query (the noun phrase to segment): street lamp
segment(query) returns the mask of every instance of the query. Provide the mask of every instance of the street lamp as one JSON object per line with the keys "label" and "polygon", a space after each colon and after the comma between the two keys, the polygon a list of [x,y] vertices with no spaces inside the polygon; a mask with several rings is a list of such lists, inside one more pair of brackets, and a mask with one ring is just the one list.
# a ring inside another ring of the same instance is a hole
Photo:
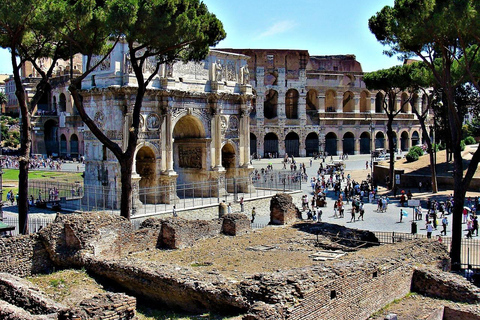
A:
{"label": "street lamp", "polygon": [[[374,138],[374,134],[375,126],[373,120],[372,114],[370,113],[365,113],[365,121],[371,120],[370,121],[369,125],[370,133],[370,154],[371,158],[370,165],[371,175],[370,173],[371,190],[373,190],[373,158],[375,147]],[[367,118],[369,117],[370,119]]]}

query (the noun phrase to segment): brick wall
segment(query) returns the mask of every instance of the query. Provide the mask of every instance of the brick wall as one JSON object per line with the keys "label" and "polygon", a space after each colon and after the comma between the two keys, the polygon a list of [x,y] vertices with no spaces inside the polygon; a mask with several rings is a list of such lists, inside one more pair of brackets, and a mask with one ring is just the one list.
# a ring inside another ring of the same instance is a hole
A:
{"label": "brick wall", "polygon": [[0,238],[0,272],[4,272],[23,277],[38,273],[45,273],[52,269],[53,266],[48,254],[41,242],[37,234],[5,238]]}
{"label": "brick wall", "polygon": [[403,297],[410,291],[410,287],[412,274],[412,270],[397,265],[381,271],[375,268],[365,269],[352,274],[349,274],[344,277],[339,277],[307,293],[299,305],[293,308],[287,317],[288,320],[298,320],[345,319],[366,319],[373,313],[381,308],[395,299]]}

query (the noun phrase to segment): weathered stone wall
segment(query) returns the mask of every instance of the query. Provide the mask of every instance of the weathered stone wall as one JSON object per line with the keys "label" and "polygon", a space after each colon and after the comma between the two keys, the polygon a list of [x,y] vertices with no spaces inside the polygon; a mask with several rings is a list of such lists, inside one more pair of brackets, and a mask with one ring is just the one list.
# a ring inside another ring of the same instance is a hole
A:
{"label": "weathered stone wall", "polygon": [[293,203],[292,198],[290,195],[283,193],[275,195],[271,200],[270,209],[270,224],[281,225],[294,223],[298,219],[302,219],[301,213],[298,209]]}
{"label": "weathered stone wall", "polygon": [[41,315],[42,314],[53,314],[57,313],[66,307],[57,303],[40,292],[38,288],[30,282],[19,277],[6,273],[0,273],[0,295],[1,299],[11,304],[22,307],[25,310],[33,314]]}
{"label": "weathered stone wall", "polygon": [[160,242],[161,247],[172,249],[179,249],[191,246],[199,240],[216,236],[220,234],[222,229],[222,221],[221,219],[209,221],[199,220],[188,220],[181,218],[169,218],[164,220],[163,219],[160,237],[161,237]]}
{"label": "weathered stone wall", "polygon": [[462,276],[450,273],[443,272],[439,270],[422,268],[420,269],[416,269],[413,275],[412,284],[412,291],[428,296],[436,298],[469,303],[480,303],[480,289],[469,282]]}
{"label": "weathered stone wall", "polygon": [[251,230],[251,224],[249,218],[244,214],[228,214],[223,217],[222,232],[227,235],[234,236],[240,235],[245,233]]}
{"label": "weathered stone wall", "polygon": [[81,302],[78,307],[61,313],[59,318],[67,320],[87,319],[106,320],[121,320],[136,319],[136,298],[120,293],[109,293],[105,294],[100,294],[90,299],[87,299]]}
{"label": "weathered stone wall", "polygon": [[480,311],[478,311],[478,308],[476,313],[471,312],[467,312],[465,311],[452,308],[446,306],[444,309],[443,320],[480,320]]}
{"label": "weathered stone wall", "polygon": [[0,272],[4,272],[23,277],[38,273],[45,273],[52,269],[53,265],[49,257],[49,256],[37,234],[5,238],[0,238]]}
{"label": "weathered stone wall", "polygon": [[[251,279],[244,280],[241,285],[243,293],[251,300],[263,301],[268,304],[267,314],[272,314],[272,306],[285,306],[285,311],[277,313],[276,319],[301,320],[342,319],[366,319],[373,313],[392,301],[405,296],[410,290],[414,267],[418,264],[434,264],[439,267],[440,262],[449,257],[446,249],[435,242],[412,241],[393,245],[389,245],[388,255],[381,257],[376,256],[371,259],[349,259],[345,261],[340,260],[331,265],[300,269],[274,274],[258,275]],[[250,314],[243,319],[262,319],[262,310],[257,310],[257,315],[250,309]]]}
{"label": "weathered stone wall", "polygon": [[190,312],[204,312],[213,311],[223,313],[240,313],[245,311],[250,307],[248,303],[235,286],[222,276],[218,274],[208,274],[200,273],[188,268],[149,262],[140,263],[136,260],[123,259],[110,261],[92,260],[87,262],[87,267],[90,272],[109,280],[113,281],[135,295],[169,308]]}

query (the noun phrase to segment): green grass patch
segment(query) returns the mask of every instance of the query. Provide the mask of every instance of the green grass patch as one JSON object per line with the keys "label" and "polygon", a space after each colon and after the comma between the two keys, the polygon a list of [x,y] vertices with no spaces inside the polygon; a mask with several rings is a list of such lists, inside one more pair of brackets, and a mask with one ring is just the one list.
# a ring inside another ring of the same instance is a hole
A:
{"label": "green grass patch", "polygon": [[194,315],[181,314],[170,311],[155,309],[148,307],[142,304],[137,304],[137,316],[139,320],[219,320],[240,319],[238,316],[234,317],[226,317],[212,314],[208,313],[204,314]]}
{"label": "green grass patch", "polygon": [[[29,180],[45,180],[50,181],[53,179],[58,182],[69,182],[82,181],[83,179],[81,175],[83,173],[75,172],[71,172],[49,171],[40,171],[34,170],[36,171],[29,171]],[[18,181],[19,171],[18,169],[4,169],[3,180],[5,181]]]}

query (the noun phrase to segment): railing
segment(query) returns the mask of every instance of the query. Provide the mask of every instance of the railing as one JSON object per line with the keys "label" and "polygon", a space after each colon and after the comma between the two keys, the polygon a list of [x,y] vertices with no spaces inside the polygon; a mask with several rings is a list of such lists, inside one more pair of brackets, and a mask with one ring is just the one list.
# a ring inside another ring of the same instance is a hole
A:
{"label": "railing", "polygon": [[[171,212],[174,204],[177,210],[186,210],[218,205],[222,201],[235,203],[239,201],[243,196],[244,200],[269,197],[281,192],[293,192],[301,189],[301,179],[299,171],[279,172],[270,171],[266,173],[243,178],[232,178],[186,184],[178,184],[174,187],[170,186],[159,186],[148,188],[141,188],[132,192],[132,214],[133,218]],[[33,198],[34,204],[41,200],[36,206],[44,207],[60,206],[62,210],[77,211],[103,211],[118,214],[121,200],[121,190],[114,184],[103,186],[89,186],[74,182],[70,183],[47,181],[30,181],[29,186],[29,199]]]}
{"label": "railing", "polygon": [[[480,268],[480,240],[476,239],[468,238],[462,238],[461,245],[461,267],[464,268],[471,264],[474,269]],[[394,232],[374,232],[376,236],[380,243],[393,243],[412,240],[415,239],[427,239],[426,235],[417,234],[413,234]],[[450,250],[451,242],[451,237],[437,237],[437,240],[442,243]]]}
{"label": "railing", "polygon": [[[42,228],[53,222],[55,219],[55,214],[51,214],[54,216],[50,217],[29,217],[28,220],[28,227],[29,233],[33,233],[37,232]],[[8,225],[13,226],[15,226],[15,229],[11,231],[7,231],[6,234],[9,235],[15,236],[20,234],[21,233],[18,229],[19,221],[18,222],[18,217],[4,217],[3,222]]]}

